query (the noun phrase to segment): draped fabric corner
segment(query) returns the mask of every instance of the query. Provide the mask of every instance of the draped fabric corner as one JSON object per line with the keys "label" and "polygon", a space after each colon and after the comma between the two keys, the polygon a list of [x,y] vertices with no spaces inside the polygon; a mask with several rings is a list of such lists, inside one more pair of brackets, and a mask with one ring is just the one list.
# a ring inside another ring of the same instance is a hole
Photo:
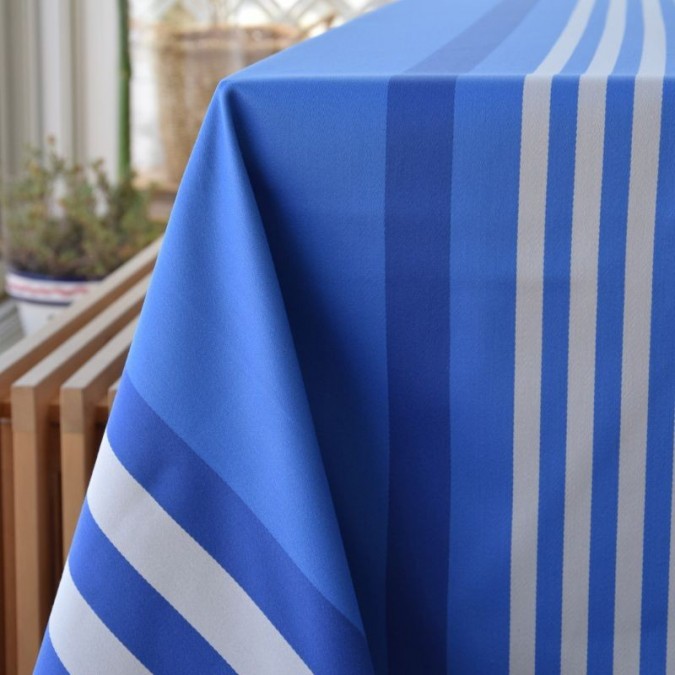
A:
{"label": "draped fabric corner", "polygon": [[364,673],[675,673],[675,498],[673,465],[675,410],[675,6],[671,0],[421,0],[394,4],[232,76],[217,89],[182,182],[47,629],[35,672]]}
{"label": "draped fabric corner", "polygon": [[[224,82],[214,96],[181,187],[124,376],[99,456],[55,604],[37,672],[54,649],[69,672],[90,672],[94,661],[106,672],[321,672],[340,664],[342,672],[370,672],[372,668],[280,292],[260,216],[241,157],[232,118],[233,94]],[[181,407],[184,414],[178,425],[173,415]]]}

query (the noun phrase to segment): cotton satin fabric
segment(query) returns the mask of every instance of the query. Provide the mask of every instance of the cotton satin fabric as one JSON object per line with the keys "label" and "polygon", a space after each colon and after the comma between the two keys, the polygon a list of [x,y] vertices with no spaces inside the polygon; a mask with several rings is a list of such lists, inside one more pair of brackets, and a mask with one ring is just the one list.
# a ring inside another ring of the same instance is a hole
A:
{"label": "cotton satin fabric", "polygon": [[215,92],[180,188],[36,666],[36,673],[514,673],[675,673],[675,560],[673,466],[675,384],[675,4],[668,0],[403,0],[225,79]]}

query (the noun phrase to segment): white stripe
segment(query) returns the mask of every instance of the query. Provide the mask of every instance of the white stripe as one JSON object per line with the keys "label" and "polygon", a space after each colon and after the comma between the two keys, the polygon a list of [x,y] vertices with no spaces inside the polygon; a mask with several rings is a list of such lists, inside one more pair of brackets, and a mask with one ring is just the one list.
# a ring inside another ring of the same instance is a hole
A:
{"label": "white stripe", "polygon": [[517,246],[515,365],[514,380],[513,493],[511,548],[510,611],[510,673],[527,675],[534,672],[535,656],[539,479],[540,461],[539,452],[540,432],[544,238],[548,144],[550,79],[526,79],[523,100],[523,131],[521,145],[520,189]]}
{"label": "white stripe", "polygon": [[643,0],[642,4],[644,16],[644,29],[645,41],[638,73],[638,78],[645,77],[655,77],[662,83],[666,68],[666,37],[665,26],[660,4],[657,0]]}
{"label": "white stripe", "polygon": [[641,631],[643,545],[648,409],[649,362],[652,293],[652,273],[663,81],[665,69],[665,30],[659,0],[643,0],[644,28],[644,46],[634,92],[631,165],[630,172],[625,272],[621,405],[621,423],[619,457],[619,488],[615,605],[614,674],[620,675],[639,672]]}
{"label": "white stripe", "polygon": [[533,73],[537,75],[554,75],[560,72],[564,67],[576,48],[588,24],[595,0],[578,0],[562,33],[551,50]]}
{"label": "white stripe", "polygon": [[585,673],[587,664],[591,518],[594,410],[597,289],[607,78],[615,67],[625,32],[627,0],[611,0],[602,36],[590,65],[579,80],[571,250],[566,449],[563,556],[561,664],[562,675]]}
{"label": "white stripe", "polygon": [[237,672],[246,675],[310,673],[309,669],[258,607],[230,575],[184,530],[176,523],[129,473],[114,454],[105,435],[90,485],[87,498],[92,515],[100,528],[131,565],[190,623]]}
{"label": "white stripe", "polygon": [[[674,462],[671,487],[670,541],[669,562],[668,595],[667,630],[666,675],[675,675],[675,464]],[[673,458],[675,461],[675,427],[673,430]]]}
{"label": "white stripe", "polygon": [[104,624],[87,603],[75,585],[68,564],[66,564],[53,607],[49,625],[50,638],[55,651],[67,671],[72,675],[90,675],[94,673],[106,673],[112,675],[146,675],[150,673]]}
{"label": "white stripe", "polygon": [[525,78],[523,97],[517,249],[514,398],[513,487],[510,599],[510,671],[519,675],[534,673],[535,662],[537,558],[538,529],[540,416],[544,257],[544,229],[546,205],[551,78],[564,67],[584,33],[594,4],[593,0],[580,0],[576,5],[563,31],[548,55],[536,70]]}

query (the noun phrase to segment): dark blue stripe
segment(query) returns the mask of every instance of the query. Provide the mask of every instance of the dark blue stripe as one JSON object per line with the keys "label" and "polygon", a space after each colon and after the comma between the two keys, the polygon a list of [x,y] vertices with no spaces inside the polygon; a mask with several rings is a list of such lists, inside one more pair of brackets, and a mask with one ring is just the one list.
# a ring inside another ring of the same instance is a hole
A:
{"label": "dark blue stripe", "polygon": [[395,79],[389,85],[386,196],[386,288],[388,372],[390,427],[389,524],[388,532],[387,613],[389,670],[393,673],[444,672],[446,657],[446,609],[448,568],[450,455],[449,450],[449,304],[450,200],[454,82],[413,79]]}
{"label": "dark blue stripe", "polygon": [[537,580],[536,639],[535,663],[537,672],[558,672],[560,668],[561,633],[564,498],[565,486],[567,371],[568,361],[568,331],[562,327],[567,326],[569,314],[572,204],[573,198],[578,82],[577,78],[555,77],[552,84],[545,234],[542,374],[541,390],[540,467]]}
{"label": "dark blue stripe", "polygon": [[661,143],[653,270],[649,401],[648,422],[642,602],[641,649],[641,673],[647,674],[665,672],[668,614],[670,527],[673,463],[673,408],[675,401],[675,228],[673,209],[675,202],[675,158],[673,151],[675,143],[675,85],[672,80],[665,80],[663,96]]}
{"label": "dark blue stripe", "polygon": [[588,673],[612,672],[613,664],[616,551],[619,463],[624,276],[626,245],[626,226],[632,125],[633,79],[610,80],[607,87],[602,202],[599,241],[599,266],[597,311],[593,470],[590,557]]}
{"label": "dark blue stripe", "polygon": [[49,628],[47,628],[34,670],[34,675],[68,675],[68,672],[60,660],[54,649],[49,632]]}
{"label": "dark blue stripe", "polygon": [[129,471],[175,520],[231,574],[315,673],[371,673],[372,668],[365,638],[305,577],[277,542],[226,483],[191,450],[151,409],[135,389],[129,377],[124,375],[107,431],[114,452]]}
{"label": "dark blue stripe", "polygon": [[539,0],[502,0],[471,26],[408,71],[410,73],[427,73],[460,74],[467,73],[478,65],[505,40],[516,29]]}
{"label": "dark blue stripe", "polygon": [[94,520],[88,505],[85,501],[69,556],[69,564],[74,583],[88,604],[111,631],[151,672],[169,674],[178,672],[219,673],[230,673],[234,672],[220,656],[170,604],[143,579],[106,537]]}
{"label": "dark blue stripe", "polygon": [[[390,449],[387,580],[388,661],[390,673],[445,672],[447,656],[447,604],[450,522],[450,222],[455,88],[457,78],[447,74],[467,72],[477,65],[519,25],[537,0],[503,0],[464,32],[404,74],[391,79],[388,90],[386,179],[385,184],[385,250]],[[446,77],[430,80],[420,75],[445,73]]]}

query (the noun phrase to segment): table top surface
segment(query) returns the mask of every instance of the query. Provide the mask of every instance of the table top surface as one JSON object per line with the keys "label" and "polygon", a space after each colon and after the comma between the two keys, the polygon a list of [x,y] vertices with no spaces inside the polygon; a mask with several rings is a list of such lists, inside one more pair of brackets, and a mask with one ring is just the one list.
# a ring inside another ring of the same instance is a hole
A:
{"label": "table top surface", "polygon": [[484,77],[493,78],[552,75],[602,77],[659,76],[665,72],[671,74],[675,67],[675,49],[672,39],[666,40],[666,31],[672,32],[675,19],[674,3],[660,0],[610,2],[606,0],[575,2],[571,0],[453,0],[401,0],[232,75],[232,81],[279,78],[330,77],[336,79],[388,78],[395,75]]}

